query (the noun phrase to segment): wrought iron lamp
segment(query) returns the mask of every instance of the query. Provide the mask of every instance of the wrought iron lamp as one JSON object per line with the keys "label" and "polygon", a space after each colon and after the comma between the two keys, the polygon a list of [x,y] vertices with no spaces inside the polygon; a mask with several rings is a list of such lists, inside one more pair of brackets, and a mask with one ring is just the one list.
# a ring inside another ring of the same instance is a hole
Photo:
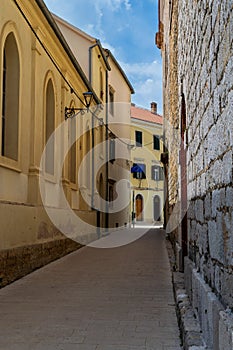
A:
{"label": "wrought iron lamp", "polygon": [[69,119],[67,118],[72,118],[80,113],[82,115],[87,111],[89,110],[93,97],[93,93],[89,91],[88,92],[84,92],[83,94],[85,102],[85,107],[83,108],[78,108],[70,107],[72,108],[66,107],[65,108],[65,120]]}

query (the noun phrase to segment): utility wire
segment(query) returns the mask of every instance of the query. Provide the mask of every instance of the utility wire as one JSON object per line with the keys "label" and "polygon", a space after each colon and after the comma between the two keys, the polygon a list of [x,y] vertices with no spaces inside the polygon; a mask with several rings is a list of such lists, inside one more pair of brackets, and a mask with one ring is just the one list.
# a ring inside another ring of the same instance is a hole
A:
{"label": "utility wire", "polygon": [[74,89],[70,83],[66,78],[59,67],[58,66],[55,60],[52,55],[45,46],[32,26],[21,8],[17,2],[16,0],[13,0],[26,22],[44,50],[49,58],[52,62],[55,67],[64,80],[68,85],[70,88],[71,92],[75,94],[75,95],[80,101],[84,106],[85,104],[78,94]]}
{"label": "utility wire", "polygon": [[[55,60],[52,55],[46,47],[30,23],[20,6],[16,0],[13,0],[18,9],[29,27],[42,47],[49,58],[63,79],[67,84],[69,87],[71,91],[71,93],[74,93],[81,103],[86,107],[85,103],[83,101],[70,83],[66,78],[59,67],[58,66]],[[110,129],[108,125],[102,122],[102,118],[100,118],[95,114],[96,113],[91,111],[92,115],[112,134],[121,142],[131,148],[131,144],[129,144],[123,140],[118,136]]]}
{"label": "utility wire", "polygon": [[[132,145],[128,143],[123,140],[112,131],[107,124],[103,123],[103,119],[98,117],[95,113],[96,112],[91,111],[90,112],[94,117],[100,124],[100,125],[105,127],[109,132],[110,133],[117,139],[124,144],[129,147],[133,146]],[[77,116],[78,114],[78,113],[74,115],[70,118],[73,118]]]}

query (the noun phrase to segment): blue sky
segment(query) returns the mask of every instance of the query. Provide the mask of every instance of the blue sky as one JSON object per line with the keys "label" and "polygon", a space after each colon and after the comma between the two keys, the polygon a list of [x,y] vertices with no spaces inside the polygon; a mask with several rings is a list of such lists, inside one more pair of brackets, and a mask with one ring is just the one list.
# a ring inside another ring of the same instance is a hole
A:
{"label": "blue sky", "polygon": [[101,41],[103,47],[109,48],[122,67],[133,86],[136,91],[131,100],[137,105],[150,109],[150,104],[153,100],[158,103],[158,112],[162,114],[162,66],[160,52],[157,48],[154,43],[155,34],[158,29],[157,14],[157,0],[61,0],[44,0],[49,10]]}

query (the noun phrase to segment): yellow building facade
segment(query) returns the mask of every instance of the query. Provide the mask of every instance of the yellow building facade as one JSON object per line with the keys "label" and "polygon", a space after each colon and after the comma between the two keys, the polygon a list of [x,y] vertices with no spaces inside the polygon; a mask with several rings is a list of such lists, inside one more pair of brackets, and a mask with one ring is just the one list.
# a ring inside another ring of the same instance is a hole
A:
{"label": "yellow building facade", "polygon": [[163,151],[163,144],[162,140],[163,136],[163,119],[161,115],[157,114],[157,105],[153,102],[151,105],[151,110],[147,110],[136,106],[132,104],[131,109],[131,142],[132,146],[131,155],[131,204],[132,222],[138,224],[148,224],[163,223],[164,192],[164,179],[163,166],[160,160],[161,154]]}
{"label": "yellow building facade", "polygon": [[[83,33],[82,44],[87,47],[87,56],[80,57],[75,54],[75,49],[62,32],[53,16],[49,11],[42,0],[31,1],[23,0],[2,0],[0,22],[0,106],[2,114],[0,121],[0,219],[1,223],[0,234],[0,286],[3,286],[33,270],[97,238],[109,226],[109,214],[106,210],[109,197],[109,166],[106,160],[109,153],[109,140],[110,132],[107,127],[109,110],[106,103],[109,97],[109,85],[108,80],[110,69],[106,52],[98,41]],[[127,87],[126,101],[130,104],[131,88],[129,83],[125,78],[124,83]],[[88,108],[83,94],[87,92],[92,96],[92,102]],[[124,214],[119,225],[126,221]],[[116,89],[118,84],[113,83]]]}
{"label": "yellow building facade", "polygon": [[[108,168],[108,190],[109,194],[108,196],[110,209],[109,218],[109,224],[110,228],[127,226],[130,222],[130,193],[129,189],[130,173],[130,164],[131,150],[129,146],[130,144],[130,128],[131,120],[130,116],[131,96],[134,92],[134,90],[128,79],[113,55],[109,50],[105,50],[111,67],[111,69],[108,75],[108,125],[110,130],[111,130],[109,142],[114,144],[114,154],[111,154],[111,147],[110,150]],[[113,202],[118,198],[122,199],[121,200],[120,206]],[[117,191],[117,183],[118,185],[120,191]]]}
{"label": "yellow building facade", "polygon": [[[99,99],[99,105],[93,109],[93,114],[89,114],[89,118],[78,115],[75,119],[79,129],[85,130],[83,137],[87,139],[87,144],[83,138],[84,152],[77,167],[78,169],[83,161],[84,165],[79,178],[79,194],[80,200],[78,210],[88,209],[95,211],[96,223],[98,228],[99,234],[108,226],[108,217],[104,206],[101,199],[107,200],[108,191],[106,183],[108,183],[107,176],[107,165],[105,161],[107,156],[107,145],[106,141],[108,137],[105,126],[107,122],[106,99],[108,94],[107,83],[108,72],[111,68],[107,60],[105,52],[99,40],[94,38],[56,15],[53,15],[54,20],[65,38],[76,59],[79,63],[86,76]],[[100,170],[98,170],[98,164],[103,163]],[[89,152],[90,157],[86,157]]]}
{"label": "yellow building facade", "polygon": [[[125,193],[121,193],[122,203],[128,203],[124,208],[119,210],[119,206],[114,203],[117,196],[117,192],[116,187],[118,182],[122,180],[130,180],[130,149],[127,144],[130,142],[130,114],[131,96],[134,92],[133,88],[124,72],[110,50],[103,48],[99,40],[91,36],[57,16],[53,15],[56,22],[89,80],[101,102],[101,111],[98,112],[98,117],[103,120],[104,127],[99,126],[99,120],[94,120],[92,126],[97,130],[95,139],[95,143],[100,146],[96,156],[93,160],[94,171],[92,177],[94,192],[94,198],[93,205],[99,212],[100,226],[105,229],[124,226],[128,224],[130,220],[130,197],[122,198]],[[102,165],[101,169],[97,171],[98,165],[102,160],[111,160]],[[125,139],[125,143],[120,141]],[[106,201],[102,202],[101,198]]]}
{"label": "yellow building facade", "polygon": [[[65,118],[65,106],[82,106],[83,92],[93,91],[95,103],[100,103],[79,64],[72,54],[49,12],[42,1],[13,1],[3,0],[1,4],[2,10],[0,20],[0,105],[2,116],[0,123],[0,153],[0,217],[1,225],[0,234],[1,286],[80,246],[80,244],[69,239],[53,224],[46,211],[46,207],[54,205],[55,190],[57,186],[56,172],[57,151],[55,142],[46,158],[45,166],[42,174],[41,158],[47,142],[49,138],[57,127],[63,123]],[[70,152],[64,161],[61,180],[66,197],[72,208],[76,206],[73,201],[73,190],[77,191],[76,176],[76,163],[78,159],[77,151],[79,146],[77,141],[75,148],[75,158],[71,167],[71,155],[74,151]],[[68,145],[70,136],[70,121],[67,121],[65,134],[61,137],[61,144]],[[91,211],[86,207],[82,214],[84,218],[96,224],[96,219]],[[42,177],[49,191],[42,197],[39,182]],[[55,206],[60,207],[58,198]]]}

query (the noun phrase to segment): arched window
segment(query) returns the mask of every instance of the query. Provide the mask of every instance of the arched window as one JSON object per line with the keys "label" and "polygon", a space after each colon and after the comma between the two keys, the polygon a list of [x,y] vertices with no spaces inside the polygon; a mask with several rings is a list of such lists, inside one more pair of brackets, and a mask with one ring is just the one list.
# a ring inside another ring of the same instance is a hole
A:
{"label": "arched window", "polygon": [[[69,178],[72,183],[76,183],[77,167],[77,152],[76,147],[77,149],[76,134],[76,130],[77,118],[72,118],[70,119],[69,120],[69,148],[70,146],[69,155]],[[70,105],[70,108],[75,107],[73,101]]]}
{"label": "arched window", "polygon": [[2,92],[3,90],[2,99],[2,123],[1,138],[2,136],[1,145],[1,155],[16,161],[18,160],[19,117],[19,92],[20,72],[19,55],[17,46],[15,38],[13,33],[11,32],[7,37],[5,42],[3,54],[3,69]]}
{"label": "arched window", "polygon": [[53,175],[54,173],[54,139],[50,139],[50,141],[47,145],[47,143],[51,135],[53,134],[55,125],[55,98],[53,85],[51,79],[48,80],[46,91],[46,112],[45,133],[45,138],[47,146],[46,147],[46,160],[45,169],[47,173]]}
{"label": "arched window", "polygon": [[103,100],[104,92],[103,77],[103,73],[101,67],[100,69],[100,96],[101,100]]}
{"label": "arched window", "polygon": [[88,157],[87,155],[91,149],[91,132],[89,128],[90,127],[87,127],[86,138],[86,161],[85,159],[86,167],[86,175],[87,173],[86,180],[86,186],[90,191],[91,189],[91,160],[90,153]]}

